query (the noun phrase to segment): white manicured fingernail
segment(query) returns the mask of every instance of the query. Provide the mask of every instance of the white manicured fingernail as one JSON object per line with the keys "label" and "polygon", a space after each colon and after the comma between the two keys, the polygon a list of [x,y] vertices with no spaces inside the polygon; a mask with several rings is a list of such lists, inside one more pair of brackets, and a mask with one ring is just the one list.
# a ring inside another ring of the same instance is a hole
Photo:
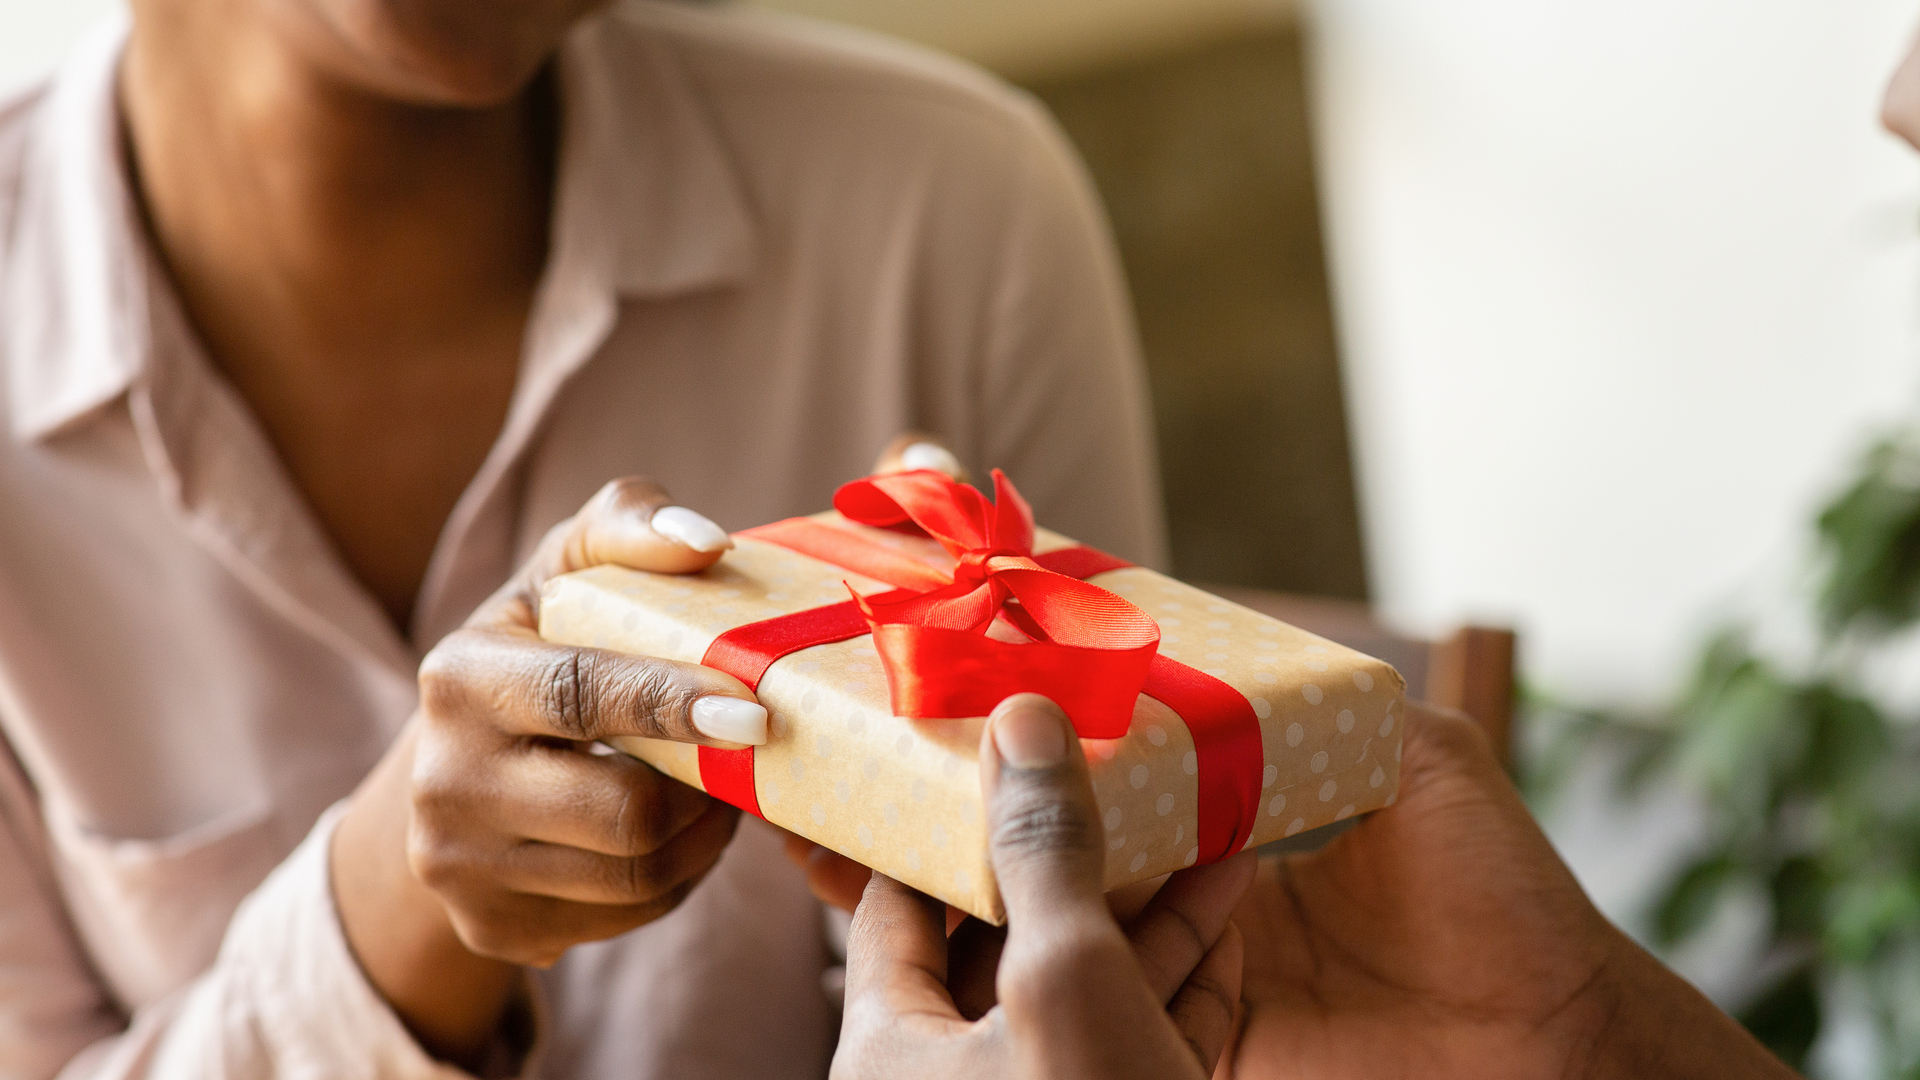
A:
{"label": "white manicured fingernail", "polygon": [[715,695],[698,698],[691,707],[691,719],[697,730],[708,737],[716,740],[748,745],[762,745],[767,741],[768,711],[760,704],[726,696]]}
{"label": "white manicured fingernail", "polygon": [[911,444],[903,451],[901,459],[903,468],[909,471],[925,469],[942,472],[950,477],[958,477],[962,470],[957,458],[945,448],[937,444],[926,442]]}
{"label": "white manicured fingernail", "polygon": [[649,525],[655,532],[688,548],[702,553],[724,550],[733,546],[729,535],[710,519],[688,508],[677,506],[669,506],[656,510]]}

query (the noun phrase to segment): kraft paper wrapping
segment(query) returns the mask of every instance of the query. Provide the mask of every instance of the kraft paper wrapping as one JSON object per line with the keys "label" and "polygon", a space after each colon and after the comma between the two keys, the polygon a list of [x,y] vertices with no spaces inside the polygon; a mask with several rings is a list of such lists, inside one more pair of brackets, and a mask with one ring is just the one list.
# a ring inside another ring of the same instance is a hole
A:
{"label": "kraft paper wrapping", "polygon": [[[754,786],[765,818],[992,923],[1005,920],[990,864],[976,757],[985,718],[919,720],[892,716],[886,677],[869,636],[797,651],[773,664],[757,691],[771,715],[769,743],[756,749]],[[1264,758],[1260,807],[1248,846],[1256,846],[1391,804],[1397,791],[1404,681],[1388,664],[1143,568],[1127,568],[1087,579],[1132,601],[1160,623],[1162,654],[1216,676],[1247,696],[1262,724]],[[737,626],[847,599],[849,585],[863,594],[888,591],[890,586],[770,544],[743,537],[719,564],[699,575],[675,576],[601,566],[549,582],[540,609],[540,632],[549,641],[698,663],[717,636]],[[1196,756],[1188,729],[1166,705],[1142,695],[1125,738],[1084,741],[1108,845],[1104,880],[1108,889],[1175,871],[1196,861]],[[694,787],[702,787],[695,746],[623,737],[615,747]],[[935,542],[853,524],[830,512],[818,517],[939,565],[950,565]],[[1037,553],[1073,545],[1060,535],[1038,531]]]}

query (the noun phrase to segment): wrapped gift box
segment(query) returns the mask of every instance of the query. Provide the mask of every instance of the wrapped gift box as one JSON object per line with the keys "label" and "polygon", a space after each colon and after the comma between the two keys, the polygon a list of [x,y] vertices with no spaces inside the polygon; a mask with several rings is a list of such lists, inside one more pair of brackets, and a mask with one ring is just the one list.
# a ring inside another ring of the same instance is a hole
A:
{"label": "wrapped gift box", "polygon": [[[1159,626],[1158,663],[1213,688],[1257,728],[1258,760],[1244,737],[1204,769],[1187,719],[1148,692],[1134,696],[1131,722],[1120,738],[1083,739],[1107,840],[1106,886],[1112,888],[1179,870],[1203,858],[1202,833],[1210,832],[1213,859],[1391,804],[1397,788],[1404,680],[1387,664],[1144,568],[1072,557],[1089,549],[1028,524],[1032,554],[1042,564],[1098,570],[1084,579],[1137,605]],[[784,653],[747,679],[771,714],[769,743],[750,752],[721,753],[672,742],[627,738],[614,744],[682,782],[716,793],[786,828],[991,922],[1005,919],[987,854],[977,760],[983,717],[896,716],[900,694],[871,633]],[[553,580],[541,598],[540,631],[547,640],[691,662],[714,662],[719,638],[758,626],[787,626],[797,613],[848,606],[849,591],[865,597],[900,595],[901,574],[884,581],[799,551],[819,546],[793,537],[843,536],[949,578],[957,561],[949,548],[926,536],[858,523],[833,512],[736,535],[736,547],[706,573],[681,577],[603,566]],[[1223,768],[1235,776],[1226,812],[1219,793],[1203,800],[1202,779],[1220,785]],[[989,636],[1024,641],[1002,618]],[[1220,818],[1203,824],[1203,802]]]}

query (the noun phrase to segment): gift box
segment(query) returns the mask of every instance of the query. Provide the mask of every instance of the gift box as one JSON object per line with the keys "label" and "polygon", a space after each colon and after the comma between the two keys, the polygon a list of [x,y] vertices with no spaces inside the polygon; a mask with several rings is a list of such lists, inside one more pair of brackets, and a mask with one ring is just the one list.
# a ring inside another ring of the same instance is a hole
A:
{"label": "gift box", "polygon": [[540,633],[550,641],[707,664],[742,678],[771,714],[768,743],[736,752],[633,737],[610,742],[672,776],[991,922],[1005,920],[988,855],[977,760],[985,713],[1012,691],[1041,692],[1063,705],[1083,739],[1107,842],[1105,885],[1111,890],[1392,804],[1397,787],[1404,680],[1386,663],[1037,527],[1013,485],[996,472],[994,501],[935,472],[918,472],[858,481],[840,489],[833,511],[747,530],[719,563],[697,575],[664,575],[604,565],[549,581],[540,606]]}

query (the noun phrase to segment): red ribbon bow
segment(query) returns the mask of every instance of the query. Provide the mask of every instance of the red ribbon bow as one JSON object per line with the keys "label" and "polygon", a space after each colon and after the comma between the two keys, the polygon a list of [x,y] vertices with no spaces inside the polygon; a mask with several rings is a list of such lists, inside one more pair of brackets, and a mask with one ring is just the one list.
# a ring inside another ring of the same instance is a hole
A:
{"label": "red ribbon bow", "polygon": [[1002,472],[994,470],[995,501],[937,472],[921,471],[869,478],[844,485],[835,496],[835,507],[846,518],[867,525],[898,528],[911,525],[936,539],[957,561],[950,583],[920,591],[908,587],[882,596],[855,599],[868,622],[888,676],[894,713],[921,719],[982,716],[1011,693],[1040,692],[1060,705],[1083,738],[1117,738],[1125,734],[1157,650],[1160,635],[1156,623],[1135,605],[1108,590],[1040,566],[1032,557],[1034,526],[1031,510]]}
{"label": "red ribbon bow", "polygon": [[[872,633],[886,669],[895,715],[938,718],[983,716],[1008,695],[1025,690],[1044,694],[1061,705],[1084,738],[1118,738],[1129,728],[1137,697],[1143,692],[1172,708],[1191,732],[1199,808],[1193,859],[1204,863],[1225,859],[1245,846],[1257,814],[1262,778],[1262,731],[1248,698],[1218,678],[1157,654],[1160,634],[1154,621],[1122,597],[1081,580],[1131,565],[1095,549],[1079,546],[1033,556],[1033,514],[1010,482],[995,471],[996,501],[937,472],[916,472],[854,481],[835,494],[840,514],[862,524],[932,535],[957,563],[940,569],[857,532],[804,517],[777,522],[740,533],[893,585],[895,590],[735,627],[712,642],[701,662],[734,675],[752,689],[777,659],[810,647]],[[708,793],[759,815],[752,749],[699,748],[701,783]]]}

